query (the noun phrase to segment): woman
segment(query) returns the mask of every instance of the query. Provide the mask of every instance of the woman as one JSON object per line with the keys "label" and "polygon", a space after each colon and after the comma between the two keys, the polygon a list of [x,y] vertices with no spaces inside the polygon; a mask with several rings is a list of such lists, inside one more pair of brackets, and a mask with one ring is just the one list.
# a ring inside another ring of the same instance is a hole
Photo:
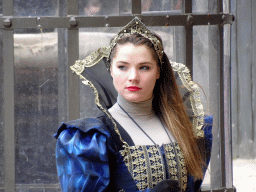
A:
{"label": "woman", "polygon": [[[56,135],[58,139],[56,153],[58,173],[61,185],[62,191],[128,191],[132,192],[139,191],[198,191],[210,158],[211,138],[211,117],[206,119],[202,130],[202,125],[198,124],[202,119],[193,114],[193,121],[189,117],[190,111],[186,110],[175,80],[172,68],[166,55],[163,50],[161,39],[146,28],[136,17],[123,29],[119,33],[112,41],[107,55],[108,63],[114,86],[118,93],[117,102],[107,111],[96,98],[96,102],[104,113],[95,118],[77,120],[63,124]],[[72,68],[81,78],[81,72],[85,66],[80,65]],[[96,92],[96,88],[88,81],[87,82]],[[191,121],[197,124],[193,127]],[[95,55],[89,58],[96,58]]]}

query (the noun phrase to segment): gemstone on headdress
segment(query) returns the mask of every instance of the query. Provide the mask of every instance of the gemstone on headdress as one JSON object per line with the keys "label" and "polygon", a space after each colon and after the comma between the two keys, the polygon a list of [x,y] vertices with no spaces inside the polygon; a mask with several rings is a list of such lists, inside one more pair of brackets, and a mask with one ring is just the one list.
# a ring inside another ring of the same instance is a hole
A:
{"label": "gemstone on headdress", "polygon": [[[163,47],[161,42],[154,33],[151,32],[136,16],[132,21],[127,24],[117,35],[112,41],[110,45],[110,49],[109,58],[113,49],[116,45],[118,40],[122,38],[125,35],[127,35],[127,33],[133,34],[135,33],[139,34],[148,39],[151,41],[157,54],[160,61],[160,63],[162,63],[163,51]],[[108,57],[108,61],[110,60]]]}

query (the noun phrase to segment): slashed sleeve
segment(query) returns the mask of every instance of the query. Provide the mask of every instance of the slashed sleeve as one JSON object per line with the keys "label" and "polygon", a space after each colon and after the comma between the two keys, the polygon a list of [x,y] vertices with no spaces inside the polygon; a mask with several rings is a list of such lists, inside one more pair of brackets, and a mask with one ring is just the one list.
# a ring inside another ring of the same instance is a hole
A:
{"label": "slashed sleeve", "polygon": [[95,191],[100,192],[105,191],[108,185],[110,180],[110,176],[108,158],[107,148],[106,141],[107,143],[107,138],[105,134],[96,129],[91,129],[86,132],[74,127],[66,127],[66,128],[59,130],[57,136],[56,154],[57,171],[62,191],[65,192],[77,191],[81,192],[86,191],[94,192]]}

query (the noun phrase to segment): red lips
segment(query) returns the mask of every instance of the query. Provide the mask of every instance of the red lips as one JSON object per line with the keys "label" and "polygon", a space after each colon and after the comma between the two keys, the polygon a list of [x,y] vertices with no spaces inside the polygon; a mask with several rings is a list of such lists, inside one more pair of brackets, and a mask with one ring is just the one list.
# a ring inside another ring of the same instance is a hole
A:
{"label": "red lips", "polygon": [[131,91],[135,92],[133,91],[138,91],[142,89],[136,86],[130,86],[125,88],[130,91]]}

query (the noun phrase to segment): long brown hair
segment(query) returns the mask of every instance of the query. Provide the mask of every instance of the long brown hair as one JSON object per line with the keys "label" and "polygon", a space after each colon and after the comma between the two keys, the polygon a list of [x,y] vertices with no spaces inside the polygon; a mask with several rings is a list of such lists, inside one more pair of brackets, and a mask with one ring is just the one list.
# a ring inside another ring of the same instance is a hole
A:
{"label": "long brown hair", "polygon": [[[201,157],[197,147],[196,138],[193,130],[193,126],[187,114],[181,97],[175,79],[171,65],[168,58],[166,54],[164,53],[161,64],[160,62],[154,48],[152,42],[148,39],[139,34],[131,34],[123,37],[117,41],[117,45],[112,49],[109,60],[110,64],[115,55],[117,50],[118,45],[123,45],[127,43],[131,43],[136,46],[141,45],[145,45],[149,47],[160,68],[160,78],[156,82],[154,90],[153,109],[158,117],[164,122],[166,126],[171,132],[179,144],[184,155],[187,168],[190,173],[196,178],[202,178],[203,176],[201,160]],[[162,42],[161,38],[156,35],[157,38]]]}

